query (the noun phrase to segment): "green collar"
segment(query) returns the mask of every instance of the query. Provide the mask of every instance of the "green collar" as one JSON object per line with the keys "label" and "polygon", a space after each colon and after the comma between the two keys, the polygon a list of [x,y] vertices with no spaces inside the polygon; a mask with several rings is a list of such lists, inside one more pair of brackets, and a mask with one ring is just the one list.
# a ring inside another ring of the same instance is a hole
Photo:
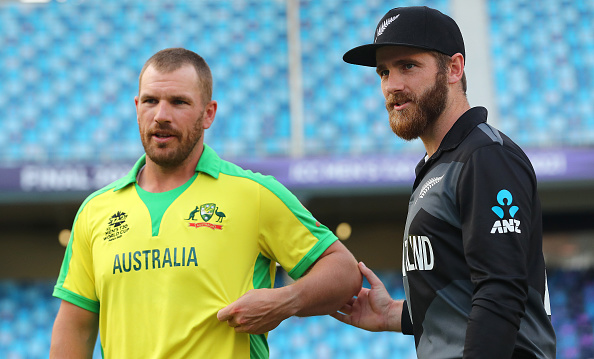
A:
{"label": "green collar", "polygon": [[[204,149],[202,154],[196,167],[196,172],[202,172],[207,174],[216,179],[218,179],[222,161],[215,151],[204,143]],[[136,163],[126,176],[122,178],[120,184],[114,188],[115,192],[135,182],[139,171],[146,163],[146,154],[143,154],[137,161]]]}

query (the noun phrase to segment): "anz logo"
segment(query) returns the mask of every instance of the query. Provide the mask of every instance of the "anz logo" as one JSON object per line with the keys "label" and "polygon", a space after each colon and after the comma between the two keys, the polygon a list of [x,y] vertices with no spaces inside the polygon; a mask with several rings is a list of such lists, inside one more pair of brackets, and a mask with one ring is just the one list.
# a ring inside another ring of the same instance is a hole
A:
{"label": "anz logo", "polygon": [[[520,227],[520,221],[514,218],[520,207],[512,205],[513,197],[511,193],[507,190],[503,189],[497,195],[497,201],[500,206],[494,206],[490,209],[501,219],[495,221],[491,230],[491,233],[506,233],[510,232],[515,233],[521,233]],[[504,219],[508,213],[509,215],[510,219]]]}

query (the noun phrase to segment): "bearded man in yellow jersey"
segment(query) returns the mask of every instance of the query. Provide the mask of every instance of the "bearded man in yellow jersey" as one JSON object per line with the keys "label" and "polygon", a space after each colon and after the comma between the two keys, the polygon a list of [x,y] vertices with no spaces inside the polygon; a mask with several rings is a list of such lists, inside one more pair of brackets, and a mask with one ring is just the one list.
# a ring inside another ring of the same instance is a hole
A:
{"label": "bearded man in yellow jersey", "polygon": [[[321,225],[288,190],[273,178],[248,171],[221,159],[203,141],[204,130],[213,125],[218,103],[212,99],[212,75],[205,61],[193,51],[176,48],[159,51],[145,63],[139,78],[139,94],[135,99],[140,136],[146,153],[137,162],[128,175],[88,196],[78,211],[54,293],[62,302],[53,327],[50,358],[91,358],[99,330],[103,355],[108,358],[268,358],[267,333],[288,317],[330,314],[341,308],[361,287],[361,277],[354,257],[325,226]],[[277,262],[297,281],[285,287],[273,288]]]}

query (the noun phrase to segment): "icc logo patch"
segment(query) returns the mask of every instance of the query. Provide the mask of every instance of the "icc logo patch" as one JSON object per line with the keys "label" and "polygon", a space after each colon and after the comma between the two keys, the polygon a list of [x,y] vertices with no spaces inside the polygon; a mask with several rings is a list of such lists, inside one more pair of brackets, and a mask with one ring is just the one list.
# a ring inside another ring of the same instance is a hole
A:
{"label": "icc logo patch", "polygon": [[[215,223],[222,223],[226,216],[224,212],[220,211],[218,206],[214,203],[207,203],[195,207],[195,209],[190,212],[189,217],[185,220],[190,221],[188,226],[197,228],[202,227],[207,227],[213,229],[217,229],[221,230],[223,226],[220,224],[209,223],[213,216],[217,216]],[[197,215],[204,221],[200,223]]]}
{"label": "icc logo patch", "polygon": [[[515,233],[521,233],[520,227],[520,221],[514,218],[515,214],[519,211],[519,206],[512,205],[513,199],[512,194],[508,190],[502,189],[497,195],[497,201],[500,206],[494,206],[490,209],[501,219],[495,221],[490,233],[506,233],[510,232]],[[503,219],[509,214],[510,219]]]}
{"label": "icc logo patch", "polygon": [[104,240],[112,241],[120,238],[129,231],[129,226],[125,223],[128,216],[125,212],[119,211],[110,217],[108,221],[108,225],[106,230]]}

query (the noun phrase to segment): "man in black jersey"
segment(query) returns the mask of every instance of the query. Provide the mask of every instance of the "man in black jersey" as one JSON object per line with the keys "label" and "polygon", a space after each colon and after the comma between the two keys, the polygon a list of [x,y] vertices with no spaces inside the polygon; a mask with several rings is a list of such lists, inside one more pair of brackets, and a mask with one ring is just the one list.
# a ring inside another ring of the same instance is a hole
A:
{"label": "man in black jersey", "polygon": [[380,78],[391,127],[395,134],[406,140],[421,138],[427,153],[417,166],[403,241],[403,271],[406,300],[393,300],[373,272],[360,263],[360,269],[371,284],[371,289],[362,288],[360,294],[333,316],[346,323],[372,331],[396,331],[414,335],[418,357],[431,359],[448,358],[555,358],[556,338],[551,322],[542,245],[542,218],[535,173],[529,160],[522,150],[504,134],[487,124],[487,109],[480,107],[471,108],[466,97],[465,50],[462,35],[454,20],[438,11],[427,7],[407,7],[391,9],[378,24],[372,44],[355,47],[342,57],[347,63],[375,67]]}

